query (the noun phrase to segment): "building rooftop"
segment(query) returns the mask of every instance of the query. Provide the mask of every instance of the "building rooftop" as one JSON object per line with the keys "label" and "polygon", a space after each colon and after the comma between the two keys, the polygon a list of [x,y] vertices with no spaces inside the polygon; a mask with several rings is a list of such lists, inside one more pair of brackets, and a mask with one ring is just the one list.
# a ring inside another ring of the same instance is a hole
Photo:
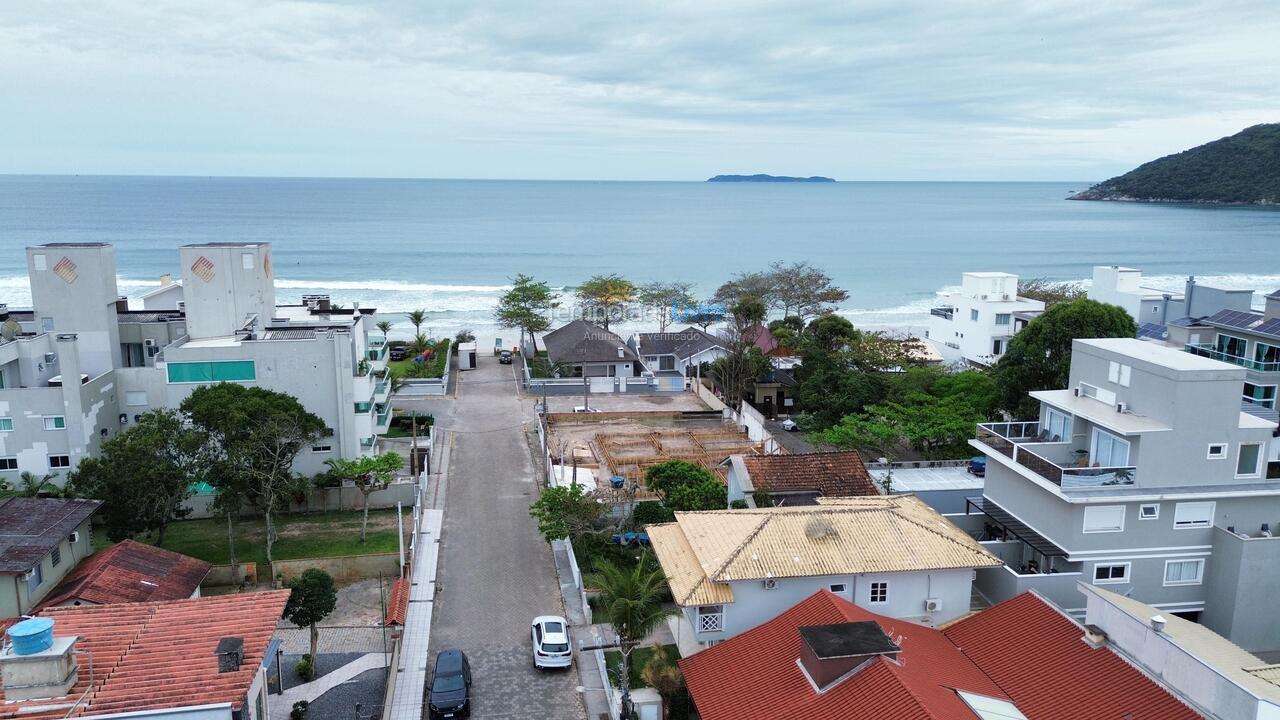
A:
{"label": "building rooftop", "polygon": [[1213,371],[1230,371],[1244,377],[1243,369],[1235,365],[1185,352],[1180,348],[1141,341],[1135,338],[1074,339],[1075,344],[1120,354],[1132,359],[1144,362],[1178,372]]}
{"label": "building rooftop", "polygon": [[741,459],[748,473],[751,488],[773,492],[816,492],[825,496],[863,496],[880,494],[856,450],[797,454],[745,455]]}
{"label": "building rooftop", "polygon": [[409,573],[405,576],[398,578],[394,583],[387,603],[386,616],[384,620],[385,625],[397,625],[402,627],[405,625],[410,597],[411,583]]}
{"label": "building rooftop", "polygon": [[676,523],[646,526],[655,551],[669,579],[675,601],[682,606],[733,601],[729,582],[742,580],[1000,566],[1002,562],[965,533],[913,496],[820,498],[818,506],[676,513]]}
{"label": "building rooftop", "polygon": [[203,247],[212,248],[231,248],[256,247],[271,244],[267,242],[230,242],[223,241],[219,242],[195,243],[184,244],[179,247],[199,248]]}
{"label": "building rooftop", "polygon": [[[1135,434],[1170,431],[1171,427],[1155,419],[1130,412],[1117,412],[1116,406],[1085,396],[1077,396],[1073,390],[1059,390],[1032,391],[1028,394],[1035,399],[1061,409],[1075,416],[1122,434]],[[1144,343],[1135,339],[1131,341],[1150,347],[1150,343]]]}
{"label": "building rooftop", "polygon": [[578,319],[546,334],[543,339],[549,358],[555,362],[580,363],[601,363],[638,362],[638,358],[632,349],[616,334],[597,325]]}
{"label": "building rooftop", "polygon": [[638,333],[639,352],[644,355],[658,355],[671,354],[681,359],[686,359],[711,348],[722,347],[722,342],[713,335],[695,327],[687,327],[681,330],[658,333]]}
{"label": "building rooftop", "polygon": [[[0,718],[40,720],[175,708],[230,702],[233,711],[239,711],[262,662],[290,593],[286,590],[157,602],[47,608],[38,615],[55,620],[54,637],[78,636],[77,651],[81,656],[78,679],[69,696],[58,698],[5,703],[0,692]],[[243,640],[244,658],[238,669],[220,673],[216,650],[226,637]],[[71,712],[70,704],[78,699],[81,704]],[[86,658],[92,656],[92,679]]]}
{"label": "building rooftop", "polygon": [[100,242],[56,242],[52,243],[45,243],[34,247],[51,248],[74,248],[79,247],[86,248],[109,247],[110,243]]}
{"label": "building rooftop", "polygon": [[[939,465],[923,467],[892,467],[892,492],[917,492],[947,490],[980,490],[984,484],[984,480],[968,472],[965,464],[958,465]],[[870,469],[876,481],[883,480],[888,473],[887,469],[881,467]]]}
{"label": "building rooftop", "polygon": [[45,607],[74,603],[108,604],[183,599],[191,597],[198,589],[211,567],[207,562],[164,549],[127,539],[81,561],[40,604]]}
{"label": "building rooftop", "polygon": [[38,563],[99,509],[102,503],[96,500],[11,497],[0,500],[0,574],[14,574],[26,572]]}

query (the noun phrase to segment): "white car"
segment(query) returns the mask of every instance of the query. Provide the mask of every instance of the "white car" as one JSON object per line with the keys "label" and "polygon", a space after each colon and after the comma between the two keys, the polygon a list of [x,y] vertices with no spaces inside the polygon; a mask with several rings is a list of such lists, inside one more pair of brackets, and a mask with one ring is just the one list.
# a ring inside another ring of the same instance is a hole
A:
{"label": "white car", "polygon": [[786,431],[794,431],[798,428],[798,424],[792,419],[789,418],[782,421],[781,424],[782,429]]}
{"label": "white car", "polygon": [[531,628],[531,637],[533,648],[533,660],[535,668],[569,668],[572,664],[572,650],[567,621],[561,616],[539,616],[533,620]]}

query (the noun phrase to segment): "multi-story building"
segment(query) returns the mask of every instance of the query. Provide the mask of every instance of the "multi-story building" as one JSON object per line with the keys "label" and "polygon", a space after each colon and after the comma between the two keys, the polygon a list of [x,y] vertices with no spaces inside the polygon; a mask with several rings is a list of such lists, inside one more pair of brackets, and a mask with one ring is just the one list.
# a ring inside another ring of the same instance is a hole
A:
{"label": "multi-story building", "polygon": [[1188,352],[1236,365],[1244,369],[1241,397],[1247,410],[1275,421],[1277,388],[1280,384],[1280,290],[1266,296],[1264,311],[1226,309],[1205,317],[1193,318],[1178,327],[1170,329],[1169,342],[1180,346]]}
{"label": "multi-story building", "polygon": [[985,367],[993,364],[1007,351],[1009,339],[1031,319],[1045,309],[1044,302],[1017,296],[1018,276],[1001,272],[968,272],[963,274],[961,291],[939,294],[941,305],[932,309],[927,337],[939,346],[944,359],[960,358],[971,364]]}
{"label": "multi-story building", "polygon": [[1186,328],[1186,318],[1200,318],[1225,310],[1250,311],[1254,292],[1247,289],[1224,289],[1198,283],[1194,276],[1187,277],[1183,293],[1142,286],[1142,274],[1140,270],[1118,266],[1095,266],[1087,297],[1096,301],[1119,306],[1126,310],[1139,325],[1139,338],[1162,340],[1170,339],[1171,327]]}
{"label": "multi-story building", "polygon": [[276,306],[269,243],[214,243],[181,247],[183,279],[148,295],[145,310],[135,311],[118,295],[113,249],[105,243],[43,245],[26,249],[33,305],[29,311],[0,307],[0,478],[15,477],[20,471],[64,473],[95,452],[102,441],[123,429],[148,409],[175,408],[198,385],[225,381],[243,383],[289,393],[325,422],[330,434],[299,455],[294,468],[303,473],[321,472],[326,458],[356,456],[374,449],[376,437],[388,427],[391,413],[385,339],[371,334],[373,309],[336,309],[326,297],[305,298],[301,305]]}
{"label": "multi-story building", "polygon": [[1068,388],[1030,393],[1042,404],[1038,419],[980,425],[973,446],[988,456],[983,496],[969,500],[970,516],[952,516],[984,539],[983,545],[1004,560],[1004,567],[978,570],[977,588],[991,601],[1000,601],[1029,589],[1037,590],[1074,616],[1083,613],[1085,601],[1075,586],[1077,580],[1104,585],[1165,611],[1196,620],[1252,649],[1280,648],[1280,632],[1270,600],[1280,588],[1280,577],[1271,569],[1280,558],[1280,544],[1261,542],[1280,521],[1280,482],[1271,479],[1268,461],[1277,424],[1240,410],[1239,388],[1247,372],[1242,367],[1136,339],[1074,340]]}

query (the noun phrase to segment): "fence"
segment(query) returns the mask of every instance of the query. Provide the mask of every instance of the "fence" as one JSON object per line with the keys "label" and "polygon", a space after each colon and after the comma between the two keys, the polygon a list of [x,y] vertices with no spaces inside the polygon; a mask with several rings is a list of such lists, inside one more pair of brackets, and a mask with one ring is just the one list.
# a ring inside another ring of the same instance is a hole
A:
{"label": "fence", "polygon": [[443,373],[441,378],[403,378],[401,387],[396,394],[400,396],[411,397],[436,396],[443,396],[447,394],[450,375],[452,371],[453,359],[452,354],[445,364]]}
{"label": "fence", "polygon": [[272,577],[287,582],[310,568],[317,568],[327,571],[339,584],[383,576],[397,577],[400,572],[399,553],[380,553],[374,554],[320,558],[310,558],[294,560],[277,560],[272,563]]}
{"label": "fence", "polygon": [[[307,499],[301,502],[291,501],[285,512],[321,512],[362,510],[364,506],[364,495],[353,485],[337,487],[319,488],[308,494]],[[416,502],[415,484],[412,479],[402,479],[384,489],[371,492],[368,499],[370,509],[388,509],[396,507],[398,503],[403,506],[411,506]],[[192,509],[189,519],[201,519],[222,516],[211,509],[217,494],[207,493],[198,493],[187,499],[185,506]],[[262,514],[255,506],[246,502],[241,511],[241,516],[252,517]]]}
{"label": "fence", "polygon": [[210,571],[201,583],[201,587],[238,586],[242,584],[257,585],[257,568],[255,562],[243,562],[236,565],[237,572],[233,574],[231,564],[211,566]]}

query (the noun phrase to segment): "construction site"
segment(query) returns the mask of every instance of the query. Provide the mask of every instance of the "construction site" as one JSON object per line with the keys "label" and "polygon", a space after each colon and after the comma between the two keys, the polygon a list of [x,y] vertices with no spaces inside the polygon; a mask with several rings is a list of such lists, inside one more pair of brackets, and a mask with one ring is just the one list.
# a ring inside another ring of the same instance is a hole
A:
{"label": "construction site", "polygon": [[722,418],[719,412],[649,412],[645,413],[554,413],[546,415],[548,450],[553,466],[575,466],[579,471],[574,477],[581,479],[588,469],[594,477],[599,496],[606,501],[619,502],[654,499],[654,495],[644,485],[644,471],[649,466],[674,459],[684,460],[705,467],[723,480],[725,474],[720,464],[727,456],[735,454],[762,454],[765,450],[760,442],[752,441],[738,426]]}

